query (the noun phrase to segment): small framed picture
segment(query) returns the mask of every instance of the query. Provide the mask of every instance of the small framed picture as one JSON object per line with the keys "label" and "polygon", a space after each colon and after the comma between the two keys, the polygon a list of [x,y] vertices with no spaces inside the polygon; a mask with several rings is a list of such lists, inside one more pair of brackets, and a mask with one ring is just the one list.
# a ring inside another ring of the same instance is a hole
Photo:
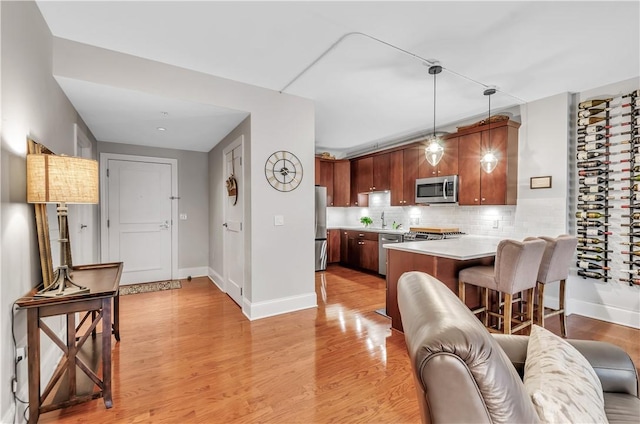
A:
{"label": "small framed picture", "polygon": [[550,176],[541,176],[539,177],[531,177],[530,180],[530,189],[540,189],[551,188],[552,186],[552,177]]}

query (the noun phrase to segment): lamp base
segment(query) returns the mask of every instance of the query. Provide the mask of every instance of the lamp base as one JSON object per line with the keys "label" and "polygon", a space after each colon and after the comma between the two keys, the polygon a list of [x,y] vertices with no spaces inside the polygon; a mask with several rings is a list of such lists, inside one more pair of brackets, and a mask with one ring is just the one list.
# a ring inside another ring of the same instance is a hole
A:
{"label": "lamp base", "polygon": [[50,286],[36,293],[33,297],[44,297],[51,298],[81,294],[90,292],[89,288],[78,285],[74,283],[69,273],[69,270],[67,266],[62,266],[55,270],[55,276],[54,280]]}

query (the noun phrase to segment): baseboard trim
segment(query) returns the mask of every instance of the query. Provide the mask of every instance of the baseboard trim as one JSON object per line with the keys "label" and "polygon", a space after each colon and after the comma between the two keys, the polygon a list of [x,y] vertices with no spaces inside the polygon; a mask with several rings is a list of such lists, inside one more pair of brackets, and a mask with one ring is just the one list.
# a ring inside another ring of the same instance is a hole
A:
{"label": "baseboard trim", "polygon": [[191,268],[183,268],[178,270],[178,279],[185,279],[189,277],[189,276],[194,277],[198,277],[207,276],[208,274],[208,267],[195,267]]}
{"label": "baseboard trim", "polygon": [[208,271],[208,276],[212,283],[217,286],[220,291],[225,292],[223,285],[224,279],[215,271],[211,268],[209,266]]}
{"label": "baseboard trim", "polygon": [[254,320],[310,308],[317,308],[317,297],[315,292],[303,294],[304,295],[293,296],[260,302],[249,302],[245,297],[243,300],[243,312],[250,320]]}
{"label": "baseboard trim", "polygon": [[567,299],[568,306],[570,306],[570,310],[568,312],[612,323],[630,327],[640,329],[640,314],[636,311],[631,311],[604,305],[572,299]]}

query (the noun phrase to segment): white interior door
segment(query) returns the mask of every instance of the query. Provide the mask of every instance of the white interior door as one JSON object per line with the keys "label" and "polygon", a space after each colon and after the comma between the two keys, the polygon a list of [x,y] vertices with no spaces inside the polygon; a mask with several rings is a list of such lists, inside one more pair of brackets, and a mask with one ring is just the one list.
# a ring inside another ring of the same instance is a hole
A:
{"label": "white interior door", "polygon": [[167,163],[162,163],[109,159],[107,167],[107,209],[108,261],[123,261],[121,284],[128,284],[172,279],[172,166]]}
{"label": "white interior door", "polygon": [[238,305],[242,306],[244,279],[244,242],[243,237],[244,191],[242,165],[243,140],[241,136],[224,151],[225,157],[225,178],[233,174],[237,182],[237,195],[236,199],[228,196],[227,190],[224,190],[224,214],[225,218],[224,229],[224,268],[225,290],[228,294]]}

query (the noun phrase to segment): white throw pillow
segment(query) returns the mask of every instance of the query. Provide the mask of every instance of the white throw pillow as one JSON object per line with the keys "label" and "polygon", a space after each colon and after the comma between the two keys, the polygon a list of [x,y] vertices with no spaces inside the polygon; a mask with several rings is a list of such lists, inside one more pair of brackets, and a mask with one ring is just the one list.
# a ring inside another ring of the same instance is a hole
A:
{"label": "white throw pillow", "polygon": [[533,325],[528,344],[527,357],[525,365],[524,382],[525,389],[531,398],[541,420],[546,423],[608,423],[604,408],[604,399],[601,383],[595,372],[585,357],[566,341],[541,327]]}

